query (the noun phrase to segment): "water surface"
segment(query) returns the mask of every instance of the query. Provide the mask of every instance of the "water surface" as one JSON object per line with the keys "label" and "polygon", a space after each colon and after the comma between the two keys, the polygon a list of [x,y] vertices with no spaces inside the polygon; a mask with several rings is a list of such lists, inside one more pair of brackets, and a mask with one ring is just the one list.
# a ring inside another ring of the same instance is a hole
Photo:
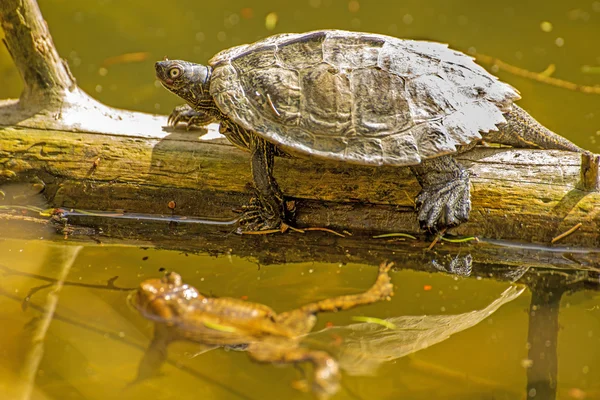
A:
{"label": "water surface", "polygon": [[[352,247],[325,236],[309,246],[267,247],[269,240],[248,239],[243,243],[224,234],[218,247],[209,248],[173,239],[169,243],[110,240],[67,240],[48,231],[27,237],[25,227],[11,233],[0,224],[0,392],[5,398],[56,399],[309,399],[311,395],[292,388],[292,383],[310,375],[310,369],[255,364],[242,352],[215,350],[192,358],[199,346],[180,342],[169,347],[169,361],[160,376],[129,387],[152,333],[152,325],[127,305],[128,290],[147,278],[161,276],[160,268],[175,270],[202,292],[262,302],[281,312],[318,299],[363,291],[374,281],[377,263],[388,257],[399,265],[391,275],[397,291],[391,301],[320,317],[315,331],[335,326],[310,337],[313,346],[322,347],[340,357],[345,370],[342,389],[333,399],[553,399],[600,399],[600,299],[598,293],[598,254],[585,255],[579,267],[562,265],[574,257],[567,251],[549,255],[532,250],[520,263],[521,252],[514,250],[499,267],[475,258],[467,270],[441,273],[435,265],[450,271],[447,261],[468,256],[472,245],[460,246],[449,258],[408,248],[396,253],[391,243],[384,252],[368,241],[359,244],[373,249],[371,257],[357,258]],[[39,2],[56,44],[83,89],[108,105],[166,115],[180,101],[160,87],[153,77],[153,62],[166,56],[204,62],[220,50],[277,33],[330,28],[359,30],[448,43],[454,48],[487,54],[529,71],[543,71],[553,64],[555,77],[587,85],[599,84],[600,48],[600,1],[575,1],[353,1],[315,0],[298,2],[238,1],[203,2],[182,0],[151,4],[140,0],[47,0]],[[589,150],[600,151],[600,97],[558,88],[499,71],[496,75],[521,90],[520,104],[546,125]],[[349,331],[353,316],[397,318],[401,327],[422,319],[427,327],[374,335]],[[0,97],[18,97],[22,84],[3,47],[0,51]],[[341,351],[355,339],[362,343],[362,370],[345,358]],[[53,298],[52,287],[41,287],[58,279],[65,272],[65,287]],[[41,330],[44,314],[53,316],[42,336],[43,352],[35,336]],[[325,248],[335,254],[335,262],[324,260]],[[391,358],[374,368],[380,361],[378,350]],[[54,300],[56,304],[53,314],[45,312]]]}
{"label": "water surface", "polygon": [[[105,103],[118,107],[156,113],[168,114],[180,101],[155,82],[153,63],[165,56],[204,63],[217,52],[232,46],[250,42],[275,33],[307,31],[328,28],[356,30],[386,34],[402,38],[433,40],[449,44],[456,49],[486,54],[523,69],[538,72],[554,70],[551,76],[584,85],[598,85],[600,62],[600,2],[596,0],[550,1],[537,0],[529,1],[511,0],[488,2],[469,0],[444,1],[440,0],[377,1],[307,0],[292,2],[230,0],[216,1],[175,0],[151,5],[143,0],[120,1],[116,0],[45,0],[39,2],[60,54],[66,58],[79,85],[86,91]],[[497,75],[520,90],[523,98],[519,104],[547,126],[583,147],[596,152],[600,151],[600,96],[566,90],[498,71]],[[0,97],[18,97],[21,89],[20,78],[3,46],[0,50]],[[136,57],[114,58],[131,53],[143,53]]]}

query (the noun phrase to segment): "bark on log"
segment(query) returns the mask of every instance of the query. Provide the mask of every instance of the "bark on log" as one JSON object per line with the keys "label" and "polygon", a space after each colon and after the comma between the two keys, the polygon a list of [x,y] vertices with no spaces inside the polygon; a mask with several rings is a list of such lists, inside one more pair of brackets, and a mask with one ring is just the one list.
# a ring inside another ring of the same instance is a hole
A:
{"label": "bark on log", "polygon": [[[43,188],[48,202],[54,207],[183,215],[230,219],[237,217],[231,210],[241,207],[251,195],[249,159],[247,154],[228,144],[223,139],[203,140],[199,137],[202,132],[165,132],[161,135],[140,136],[20,129],[6,127],[0,129],[0,174],[6,182],[29,180],[35,188]],[[581,222],[580,228],[556,244],[600,248],[600,193],[578,190],[581,162],[579,154],[555,151],[479,148],[459,156],[472,174],[472,211],[470,221],[449,231],[454,234],[549,244],[554,237]],[[284,192],[298,200],[298,221],[301,226],[319,226],[352,231],[419,233],[413,200],[420,187],[407,168],[373,168],[300,160],[277,159],[275,174]],[[6,186],[2,203],[6,205],[21,194]],[[168,208],[171,201],[175,202],[175,210]]]}

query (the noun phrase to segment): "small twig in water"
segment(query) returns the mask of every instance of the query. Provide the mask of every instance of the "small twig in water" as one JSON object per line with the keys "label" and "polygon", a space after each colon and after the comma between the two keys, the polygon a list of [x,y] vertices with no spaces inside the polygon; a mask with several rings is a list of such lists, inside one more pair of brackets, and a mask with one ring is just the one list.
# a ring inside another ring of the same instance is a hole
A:
{"label": "small twig in water", "polygon": [[443,230],[438,233],[430,245],[427,249],[427,250],[431,250],[440,239],[441,238],[442,238],[446,231],[446,228],[443,229]]}
{"label": "small twig in water", "polygon": [[287,231],[285,230],[290,229],[295,232],[301,233],[305,233],[305,231],[304,229],[296,228],[286,224],[282,224],[282,231]]}
{"label": "small twig in water", "polygon": [[582,226],[582,223],[580,222],[568,230],[552,239],[551,242],[553,244],[566,237],[574,232]]}
{"label": "small twig in water", "polygon": [[302,230],[307,231],[321,231],[331,233],[340,237],[345,237],[345,235],[330,229],[321,227],[308,227],[310,228],[305,228]]}
{"label": "small twig in water", "polygon": [[479,242],[479,239],[476,237],[470,236],[472,237],[469,237],[453,239],[442,237],[439,238],[443,241],[444,241],[452,243],[462,243],[472,241]]}
{"label": "small twig in water", "polygon": [[374,236],[371,238],[383,238],[398,237],[402,237],[409,238],[414,240],[418,240],[417,239],[416,237],[409,234],[403,233],[386,233],[388,234],[383,234]]}
{"label": "small twig in water", "polygon": [[[31,288],[23,300],[22,309],[26,310],[34,294],[41,290],[45,289],[54,285],[58,281],[54,278],[52,278],[41,275],[28,273],[19,271],[0,264],[0,270],[3,270],[5,276],[23,276],[48,282],[50,283]],[[118,287],[114,284],[118,277],[119,276],[115,276],[109,279],[108,278],[106,285],[92,284],[88,284],[80,282],[72,282],[66,281],[62,282],[62,286],[75,286],[96,289],[104,289],[120,291],[128,291],[135,290],[135,288]]]}
{"label": "small twig in water", "polygon": [[600,94],[600,86],[592,86],[582,85],[548,76],[547,70],[540,73],[529,71],[525,69],[514,66],[496,58],[487,55],[476,53],[474,55],[477,61],[485,64],[489,64],[499,69],[510,73],[519,76],[554,86],[570,90],[593,94]]}
{"label": "small twig in water", "polygon": [[279,229],[269,229],[271,230],[253,231],[242,231],[241,234],[244,235],[265,235],[275,233],[281,233],[281,230]]}

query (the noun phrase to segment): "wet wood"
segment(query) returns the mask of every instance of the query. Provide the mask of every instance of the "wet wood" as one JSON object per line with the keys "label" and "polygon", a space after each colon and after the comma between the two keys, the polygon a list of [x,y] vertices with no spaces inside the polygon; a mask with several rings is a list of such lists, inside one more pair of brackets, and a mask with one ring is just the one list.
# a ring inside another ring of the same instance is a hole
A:
{"label": "wet wood", "polygon": [[589,153],[582,154],[580,174],[580,182],[579,186],[582,190],[589,191],[600,191],[600,155],[593,154]]}
{"label": "wet wood", "polygon": [[[224,139],[202,140],[200,132],[165,132],[159,135],[135,136],[25,129],[0,128],[0,175],[5,183],[2,205],[13,204],[22,197],[23,187],[5,186],[9,182],[29,182],[31,192],[42,192],[49,206],[91,210],[121,210],[146,213],[232,219],[237,216],[232,210],[241,207],[252,194],[248,154],[228,144]],[[581,222],[581,228],[563,239],[560,244],[600,248],[600,193],[579,190],[580,155],[566,152],[486,148],[479,148],[459,157],[472,173],[472,209],[470,222],[450,230],[450,234],[549,244],[553,238]],[[314,226],[353,231],[419,233],[413,201],[420,188],[408,168],[375,168],[290,159],[277,159],[274,172],[284,192],[298,200],[298,226]]]}
{"label": "wet wood", "polygon": [[235,224],[210,225],[190,219],[175,222],[170,218],[147,219],[140,215],[101,215],[66,213],[63,221],[25,215],[20,211],[13,213],[0,213],[1,236],[18,239],[54,241],[61,245],[106,246],[131,246],[174,250],[186,253],[200,253],[226,257],[232,256],[251,260],[259,266],[304,264],[308,262],[337,264],[358,263],[375,267],[385,260],[394,261],[397,268],[420,271],[449,273],[465,277],[469,276],[513,281],[518,280],[526,284],[540,274],[561,275],[569,286],[598,290],[598,277],[600,273],[600,251],[578,250],[563,247],[517,244],[513,242],[483,240],[478,242],[456,243],[441,241],[431,250],[427,250],[431,240],[420,235],[415,238],[375,238],[358,234],[351,236],[341,237],[324,232],[291,233],[259,236],[244,236],[233,234]]}

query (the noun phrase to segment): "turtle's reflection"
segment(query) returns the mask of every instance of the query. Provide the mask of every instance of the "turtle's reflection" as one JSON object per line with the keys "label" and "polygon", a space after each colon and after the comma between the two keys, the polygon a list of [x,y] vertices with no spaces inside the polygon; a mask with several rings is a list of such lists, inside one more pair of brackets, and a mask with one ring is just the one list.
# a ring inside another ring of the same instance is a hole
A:
{"label": "turtle's reflection", "polygon": [[384,300],[391,297],[393,289],[388,273],[393,263],[381,263],[376,281],[373,286],[363,293],[336,297],[308,304],[288,312],[277,314],[267,306],[232,298],[215,298],[202,295],[193,287],[183,283],[181,277],[175,273],[169,273],[162,279],[151,279],[143,282],[130,299],[143,316],[156,322],[154,337],[140,364],[137,380],[142,380],[154,374],[166,358],[166,346],[174,340],[188,340],[210,347],[224,347],[247,351],[249,356],[256,361],[274,363],[292,363],[311,362],[314,367],[313,391],[318,398],[326,398],[338,391],[340,375],[338,363],[328,352],[300,346],[303,337],[312,330],[316,321],[316,313],[343,310]]}
{"label": "turtle's reflection", "polygon": [[382,263],[377,281],[368,291],[358,295],[344,296],[310,304],[289,312],[276,314],[267,306],[226,298],[217,299],[204,297],[193,288],[182,284],[178,275],[172,274],[161,280],[145,281],[136,294],[137,309],[156,322],[155,336],[140,365],[138,379],[144,379],[154,374],[165,359],[167,346],[171,341],[183,339],[203,344],[206,349],[221,347],[247,351],[250,357],[257,361],[273,363],[289,363],[310,362],[315,366],[314,393],[324,399],[338,390],[340,370],[349,375],[374,375],[382,364],[403,357],[441,342],[455,334],[475,326],[493,314],[502,306],[518,298],[528,285],[533,294],[530,310],[528,344],[529,354],[527,394],[536,393],[546,399],[556,398],[558,315],[560,298],[565,291],[573,289],[573,284],[586,284],[586,280],[574,280],[570,274],[544,274],[544,270],[534,270],[526,274],[527,268],[511,269],[512,279],[526,284],[512,284],[493,301],[483,308],[455,315],[418,315],[393,317],[385,320],[372,319],[365,323],[331,327],[310,334],[317,312],[340,310],[385,299],[392,293],[387,271],[390,266]]}

